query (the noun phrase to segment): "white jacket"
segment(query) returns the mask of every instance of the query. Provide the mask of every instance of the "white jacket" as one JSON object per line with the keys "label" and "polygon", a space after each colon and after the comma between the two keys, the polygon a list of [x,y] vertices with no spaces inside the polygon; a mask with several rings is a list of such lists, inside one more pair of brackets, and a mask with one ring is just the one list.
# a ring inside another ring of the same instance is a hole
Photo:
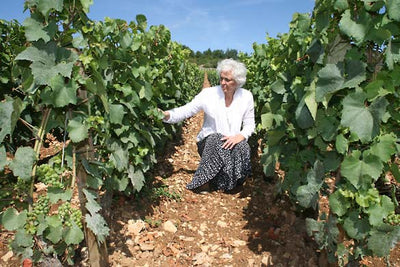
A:
{"label": "white jacket", "polygon": [[164,122],[171,123],[177,123],[196,114],[201,111],[204,111],[204,120],[203,125],[197,137],[197,141],[201,140],[213,133],[220,133],[225,136],[232,136],[240,133],[247,139],[253,133],[255,128],[254,111],[254,102],[252,93],[246,89],[238,88],[235,93],[231,105],[228,107],[225,106],[225,96],[220,86],[214,86],[216,87],[205,88],[190,102],[183,106],[169,110],[170,116],[169,120],[164,120]]}

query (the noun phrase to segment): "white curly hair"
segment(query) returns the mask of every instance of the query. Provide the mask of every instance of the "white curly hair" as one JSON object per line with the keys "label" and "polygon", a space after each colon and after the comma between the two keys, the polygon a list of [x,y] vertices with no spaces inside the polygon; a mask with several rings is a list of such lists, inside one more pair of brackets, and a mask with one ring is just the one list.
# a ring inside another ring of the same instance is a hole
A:
{"label": "white curly hair", "polygon": [[234,79],[238,86],[238,88],[243,86],[245,84],[246,80],[247,70],[246,66],[242,63],[238,61],[231,59],[225,59],[218,62],[217,69],[218,75],[220,75],[222,71],[223,72],[227,71],[232,73]]}

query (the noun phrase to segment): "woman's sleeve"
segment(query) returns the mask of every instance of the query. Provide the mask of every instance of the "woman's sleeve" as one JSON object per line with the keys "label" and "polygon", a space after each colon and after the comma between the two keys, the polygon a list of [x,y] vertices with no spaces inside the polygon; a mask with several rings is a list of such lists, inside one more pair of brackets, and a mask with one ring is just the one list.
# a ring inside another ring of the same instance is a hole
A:
{"label": "woman's sleeve", "polygon": [[170,118],[167,120],[162,120],[167,123],[177,123],[194,115],[200,111],[202,110],[202,105],[203,93],[198,93],[200,94],[196,95],[192,101],[188,103],[183,106],[179,107],[169,110],[168,111],[170,114]]}
{"label": "woman's sleeve", "polygon": [[246,139],[247,140],[255,130],[255,124],[254,105],[254,101],[253,96],[250,92],[250,96],[248,99],[247,107],[248,107],[245,112],[243,117],[242,128],[241,132],[240,132]]}

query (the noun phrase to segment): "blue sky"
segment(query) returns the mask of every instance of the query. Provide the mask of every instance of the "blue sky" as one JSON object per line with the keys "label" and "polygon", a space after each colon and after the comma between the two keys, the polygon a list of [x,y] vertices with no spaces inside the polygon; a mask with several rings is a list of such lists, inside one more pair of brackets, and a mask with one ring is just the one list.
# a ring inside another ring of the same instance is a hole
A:
{"label": "blue sky", "polygon": [[[95,0],[90,8],[89,17],[94,20],[103,20],[107,17],[124,19],[128,22],[134,20],[137,14],[143,14],[147,17],[149,26],[163,24],[171,31],[172,40],[176,41],[189,47],[195,51],[200,51],[222,49],[222,50],[231,49],[252,53],[252,43],[266,43],[267,32],[273,38],[279,33],[286,33],[289,29],[289,24],[295,12],[304,13],[311,12],[314,6],[315,0],[203,0]],[[24,0],[1,0],[0,19],[10,20],[15,19],[22,23],[25,18],[29,16],[28,12],[23,13],[23,6]]]}

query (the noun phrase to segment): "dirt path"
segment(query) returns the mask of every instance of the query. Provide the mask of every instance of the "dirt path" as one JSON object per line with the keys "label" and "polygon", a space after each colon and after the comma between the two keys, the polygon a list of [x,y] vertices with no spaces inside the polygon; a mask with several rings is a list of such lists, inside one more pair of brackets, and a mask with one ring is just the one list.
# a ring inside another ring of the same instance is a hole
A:
{"label": "dirt path", "polygon": [[109,244],[111,266],[259,266],[263,265],[288,266],[317,266],[317,257],[316,248],[305,232],[303,219],[296,216],[293,208],[287,200],[274,198],[274,184],[265,182],[256,159],[253,165],[254,175],[241,188],[231,193],[212,192],[207,194],[197,194],[184,188],[196,170],[199,160],[195,140],[196,135],[201,125],[202,117],[200,113],[185,122],[181,143],[172,143],[168,149],[168,157],[161,160],[156,166],[153,194],[157,191],[162,197],[155,202],[150,198],[136,199],[122,199],[113,208],[113,217],[112,232]]}

